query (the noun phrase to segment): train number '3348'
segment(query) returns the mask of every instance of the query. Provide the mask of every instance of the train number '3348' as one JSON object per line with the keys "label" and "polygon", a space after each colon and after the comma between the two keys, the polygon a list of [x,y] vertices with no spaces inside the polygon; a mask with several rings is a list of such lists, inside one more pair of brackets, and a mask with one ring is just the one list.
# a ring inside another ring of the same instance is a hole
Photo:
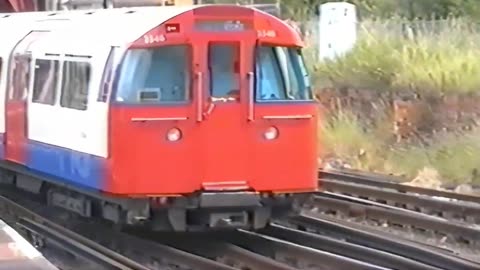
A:
{"label": "train number '3348'", "polygon": [[257,30],[257,36],[261,38],[273,38],[277,36],[276,32],[273,30]]}
{"label": "train number '3348'", "polygon": [[143,36],[144,39],[144,43],[148,44],[157,43],[165,41],[165,39],[164,35],[159,34],[155,35],[151,34],[148,34]]}

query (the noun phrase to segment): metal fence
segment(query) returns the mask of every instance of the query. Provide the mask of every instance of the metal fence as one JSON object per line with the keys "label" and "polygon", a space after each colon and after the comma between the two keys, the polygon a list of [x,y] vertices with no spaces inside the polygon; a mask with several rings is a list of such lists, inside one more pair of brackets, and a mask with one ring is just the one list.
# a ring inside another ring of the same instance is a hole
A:
{"label": "metal fence", "polygon": [[[417,37],[426,37],[437,38],[439,42],[449,42],[453,40],[463,40],[466,42],[477,42],[480,46],[480,23],[469,21],[464,19],[428,20],[416,20],[412,21],[394,18],[387,20],[367,20],[361,21],[356,24],[356,30],[357,40],[369,36],[389,38],[393,37],[407,39],[413,39]],[[315,17],[311,19],[301,22],[297,22],[298,25],[307,47],[313,50],[319,50],[320,36],[319,17]],[[343,35],[344,33],[338,31],[337,35]]]}

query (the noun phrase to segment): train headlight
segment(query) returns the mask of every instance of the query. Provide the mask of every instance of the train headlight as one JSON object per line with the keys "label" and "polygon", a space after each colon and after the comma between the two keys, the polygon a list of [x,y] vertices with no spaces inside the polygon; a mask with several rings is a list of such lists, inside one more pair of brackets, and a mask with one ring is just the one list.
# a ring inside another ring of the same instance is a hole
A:
{"label": "train headlight", "polygon": [[177,141],[181,139],[182,135],[181,131],[177,128],[171,128],[167,133],[167,139],[172,142]]}
{"label": "train headlight", "polygon": [[277,128],[272,126],[273,127],[269,127],[264,133],[264,138],[268,140],[272,140],[277,138],[279,133]]}

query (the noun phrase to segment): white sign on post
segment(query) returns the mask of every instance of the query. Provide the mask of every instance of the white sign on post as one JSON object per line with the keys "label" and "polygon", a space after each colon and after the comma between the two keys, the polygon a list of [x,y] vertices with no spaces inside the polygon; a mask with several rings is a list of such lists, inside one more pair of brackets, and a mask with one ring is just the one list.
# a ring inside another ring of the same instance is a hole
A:
{"label": "white sign on post", "polygon": [[355,44],[357,37],[357,21],[356,6],[346,2],[329,2],[319,6],[320,11],[319,26],[319,60],[332,59],[337,56],[341,55],[351,49]]}

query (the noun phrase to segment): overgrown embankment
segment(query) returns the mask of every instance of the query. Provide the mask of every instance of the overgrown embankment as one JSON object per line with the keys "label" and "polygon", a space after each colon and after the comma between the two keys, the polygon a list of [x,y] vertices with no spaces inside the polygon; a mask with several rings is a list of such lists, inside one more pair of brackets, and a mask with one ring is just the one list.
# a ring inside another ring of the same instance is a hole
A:
{"label": "overgrown embankment", "polygon": [[477,128],[480,118],[480,34],[476,24],[456,19],[433,23],[417,23],[412,31],[396,31],[399,21],[392,20],[381,24],[377,22],[365,22],[361,24],[359,39],[354,49],[337,59],[310,64],[318,98],[327,110],[325,121],[321,126],[323,138],[322,160],[337,158],[356,168],[400,174],[412,177],[425,167],[434,167],[443,179],[454,182],[480,182],[477,172],[480,167],[480,132]]}

